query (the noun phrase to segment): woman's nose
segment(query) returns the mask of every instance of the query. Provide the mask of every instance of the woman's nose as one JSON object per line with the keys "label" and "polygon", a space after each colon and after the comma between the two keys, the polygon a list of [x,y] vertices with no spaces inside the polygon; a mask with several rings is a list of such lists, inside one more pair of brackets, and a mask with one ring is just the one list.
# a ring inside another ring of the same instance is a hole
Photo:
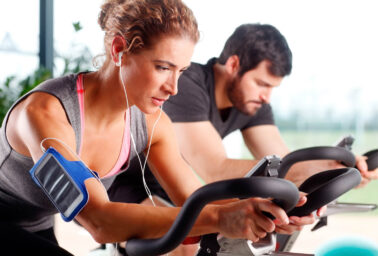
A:
{"label": "woman's nose", "polygon": [[173,72],[169,78],[166,83],[166,87],[165,87],[168,93],[173,96],[174,95],[176,95],[178,91],[178,81],[179,75],[174,72]]}

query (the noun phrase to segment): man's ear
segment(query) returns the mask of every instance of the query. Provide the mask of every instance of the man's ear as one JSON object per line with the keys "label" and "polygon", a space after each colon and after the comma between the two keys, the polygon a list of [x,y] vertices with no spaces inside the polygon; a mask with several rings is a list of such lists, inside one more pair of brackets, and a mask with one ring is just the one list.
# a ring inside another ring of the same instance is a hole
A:
{"label": "man's ear", "polygon": [[227,60],[225,64],[226,70],[231,76],[236,76],[238,74],[240,66],[239,57],[236,55],[231,55]]}
{"label": "man's ear", "polygon": [[118,63],[119,61],[119,53],[124,51],[126,48],[126,44],[124,38],[118,35],[113,38],[113,39],[111,47],[111,56],[114,63]]}

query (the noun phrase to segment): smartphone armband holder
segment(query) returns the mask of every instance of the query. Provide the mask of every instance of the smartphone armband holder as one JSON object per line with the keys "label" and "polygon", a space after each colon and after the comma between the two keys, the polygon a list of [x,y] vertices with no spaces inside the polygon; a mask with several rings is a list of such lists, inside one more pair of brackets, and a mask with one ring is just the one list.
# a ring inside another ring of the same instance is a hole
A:
{"label": "smartphone armband holder", "polygon": [[88,193],[84,183],[85,180],[89,178],[98,178],[94,172],[90,170],[80,161],[68,161],[58,152],[54,148],[50,147],[32,168],[30,172],[32,178],[37,185],[41,187],[44,192],[61,214],[62,218],[66,221],[70,221],[81,211],[88,201]]}

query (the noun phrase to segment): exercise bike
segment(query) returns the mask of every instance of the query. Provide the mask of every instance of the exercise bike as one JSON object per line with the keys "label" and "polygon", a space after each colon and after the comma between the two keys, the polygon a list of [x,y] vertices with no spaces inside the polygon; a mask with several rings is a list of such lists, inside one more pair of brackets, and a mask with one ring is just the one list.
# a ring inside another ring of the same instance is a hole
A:
{"label": "exercise bike", "polygon": [[[256,175],[285,177],[287,172],[293,164],[301,161],[312,160],[330,159],[340,161],[345,165],[351,167],[355,165],[355,157],[350,153],[352,144],[354,140],[352,136],[346,136],[337,145],[337,147],[319,147],[307,148],[295,151],[288,155],[280,162],[272,157],[268,157],[264,159],[250,171],[248,175]],[[222,238],[217,241],[216,236],[212,235],[205,236],[201,243],[200,255],[217,255],[211,251],[227,251],[228,254],[216,254],[219,255],[235,255],[230,252],[236,252],[244,248],[245,254],[241,255],[263,255],[268,251],[274,251],[289,252],[300,233],[300,230],[290,235],[277,234],[276,236],[269,236],[261,242],[252,244],[248,241],[232,241]],[[328,216],[340,213],[363,212],[371,211],[377,208],[377,204],[340,203],[335,200],[327,204],[327,210],[312,229],[314,231],[326,225]],[[302,191],[311,193],[317,186],[327,183],[328,173],[335,170],[331,170],[324,174],[315,175],[302,184],[299,189]],[[364,154],[368,157],[367,162],[369,171],[378,167],[378,150],[374,150]],[[309,207],[309,203],[302,207]],[[291,215],[298,215],[292,211]],[[313,201],[310,197],[308,201]],[[334,175],[338,175],[336,172]],[[245,245],[247,242],[248,246]]]}
{"label": "exercise bike", "polygon": [[[317,147],[311,148],[296,151],[300,153],[293,152],[292,156],[288,156],[288,161],[282,167],[282,174],[284,176],[293,163],[306,160],[330,159],[337,160],[350,167],[355,165],[354,161],[344,162],[338,154],[343,154],[342,151],[330,148]],[[378,206],[375,204],[349,203],[341,203],[335,200],[328,204],[326,212],[320,217],[318,221],[310,231],[315,231],[327,225],[328,221],[328,216],[343,213],[361,213],[375,210]],[[300,233],[300,230],[290,235],[285,235],[279,234],[277,238],[278,245],[277,250],[280,251],[290,251],[292,248]],[[378,167],[378,150],[373,150],[363,154],[368,157],[367,162],[369,171]],[[354,139],[352,136],[344,136],[336,145],[336,147],[341,147],[351,152]],[[312,159],[311,158],[303,155],[308,155],[312,155]]]}
{"label": "exercise bike", "polygon": [[[300,161],[328,159],[336,160],[343,163],[350,168],[345,168],[325,171],[314,175],[307,179],[298,189],[307,193],[308,200],[304,206],[296,208],[288,213],[288,215],[303,216],[310,214],[313,211],[333,201],[341,195],[358,184],[349,183],[353,175],[351,169],[355,164],[355,157],[349,150],[339,147],[314,147],[295,151],[289,154],[281,160],[275,156],[268,156],[262,159],[246,176],[263,176],[284,178],[292,165]],[[283,249],[290,247],[300,233],[295,231],[294,235],[271,234],[261,241],[257,243],[245,240],[234,240],[225,238],[217,239],[217,235],[213,234],[204,236],[201,242],[198,256],[205,256],[220,255],[224,256],[239,255],[312,255],[310,254],[303,254],[283,253]]]}
{"label": "exercise bike", "polygon": [[[185,238],[189,232],[201,210],[206,204],[217,200],[233,198],[261,197],[266,198],[274,198],[274,202],[286,211],[289,215],[304,216],[325,205],[360,183],[361,177],[357,169],[351,167],[323,172],[310,177],[306,185],[309,189],[308,200],[305,207],[300,207],[294,208],[299,198],[299,194],[298,190],[293,183],[273,176],[279,176],[281,160],[275,156],[269,156],[260,161],[261,163],[250,173],[250,177],[221,181],[206,185],[199,189],[190,196],[183,206],[180,213],[168,232],[163,237],[156,239],[132,239],[127,242],[126,247],[126,251],[129,256],[145,256],[160,255],[169,252],[179,245]],[[198,255],[312,255],[310,254],[297,254],[282,252],[275,252],[275,234],[271,234],[272,238],[268,245],[257,246],[249,241],[240,239],[227,239],[232,242],[237,242],[242,241],[244,246],[229,246],[225,237],[221,242],[223,248],[230,249],[232,251],[201,246]],[[351,161],[355,157],[342,157],[341,161],[346,162]],[[256,175],[272,176],[274,177],[259,177]],[[236,253],[232,248],[239,248]],[[323,180],[327,180],[326,184]]]}
{"label": "exercise bike", "polygon": [[[345,213],[358,213],[372,211],[378,208],[376,204],[349,203],[341,203],[336,200],[327,205],[327,210],[323,216],[319,218],[318,223],[310,230],[313,231],[318,230],[318,229],[327,225],[328,221],[328,216],[336,214]],[[367,152],[363,155],[367,157],[368,170],[373,170],[378,167],[378,149]],[[338,142],[336,146],[345,148],[350,151],[352,150],[352,146],[355,140],[353,136],[349,135],[341,139],[339,143]],[[288,251],[291,247],[287,247]]]}

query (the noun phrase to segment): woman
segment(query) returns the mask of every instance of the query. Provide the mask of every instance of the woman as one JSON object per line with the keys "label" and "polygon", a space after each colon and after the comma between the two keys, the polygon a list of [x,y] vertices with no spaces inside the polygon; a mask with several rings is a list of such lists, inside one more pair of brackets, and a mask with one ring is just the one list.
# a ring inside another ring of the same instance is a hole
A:
{"label": "woman", "polygon": [[[58,246],[53,231],[53,216],[57,211],[42,191],[31,179],[29,171],[43,154],[39,146],[52,147],[69,160],[76,159],[68,152],[71,148],[89,168],[97,172],[103,184],[94,178],[86,179],[85,184],[90,199],[75,219],[100,243],[126,241],[130,238],[152,238],[159,237],[166,233],[180,209],[110,202],[104,187],[109,187],[116,175],[126,170],[129,160],[139,152],[149,153],[148,161],[159,181],[176,204],[181,205],[189,195],[202,185],[180,155],[169,118],[159,109],[167,98],[177,93],[177,78],[188,67],[198,35],[197,25],[192,13],[180,0],[155,1],[151,0],[119,0],[105,2],[99,16],[99,23],[105,34],[106,59],[102,67],[96,72],[75,74],[45,82],[30,93],[16,102],[9,112],[2,126],[1,132],[0,207],[2,247],[17,253],[25,249],[29,254],[47,252],[51,255],[71,255]],[[275,223],[262,215],[261,211],[270,212],[281,223],[288,224],[288,218],[283,210],[268,200],[250,199],[222,205],[209,205],[203,210],[190,234],[194,236],[206,233],[218,232],[228,237],[245,238],[255,241],[275,229]]]}

